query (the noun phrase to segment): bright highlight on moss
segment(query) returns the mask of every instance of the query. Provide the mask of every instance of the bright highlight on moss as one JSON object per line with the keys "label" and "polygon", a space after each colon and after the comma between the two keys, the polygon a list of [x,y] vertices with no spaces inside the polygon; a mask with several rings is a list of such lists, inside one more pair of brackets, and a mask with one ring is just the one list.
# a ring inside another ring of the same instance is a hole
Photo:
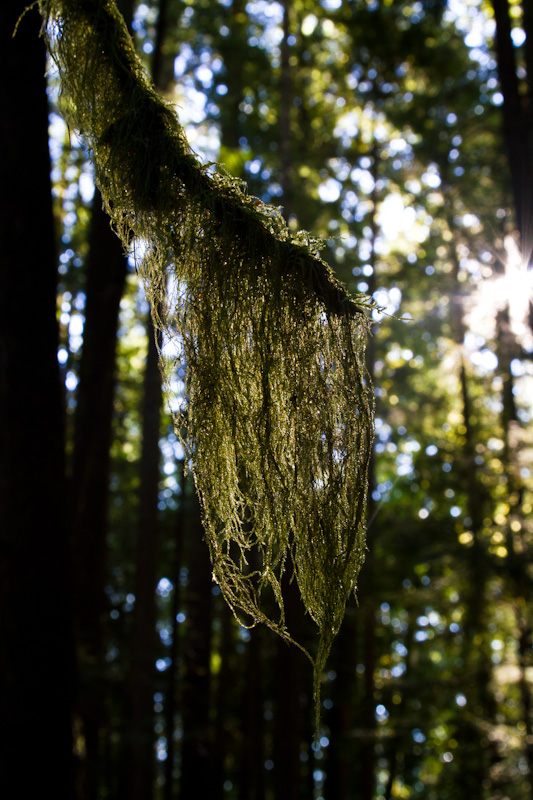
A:
{"label": "bright highlight on moss", "polygon": [[171,394],[176,368],[186,365],[186,405],[175,413],[176,428],[191,459],[215,578],[235,615],[248,626],[262,621],[288,641],[294,641],[285,624],[281,577],[286,570],[295,577],[304,606],[320,630],[319,646],[313,661],[317,705],[321,673],[364,558],[367,469],[373,432],[373,399],[363,360],[368,326],[364,300],[350,300],[306,233],[291,238],[280,212],[247,195],[245,184],[198,162],[173,111],[153,90],[113,0],[40,0],[50,52],[60,68],[62,109],[70,125],[80,131],[91,152],[97,181],[115,229],[127,250],[136,242],[144,254],[140,270],[158,327],[163,331],[162,371]]}

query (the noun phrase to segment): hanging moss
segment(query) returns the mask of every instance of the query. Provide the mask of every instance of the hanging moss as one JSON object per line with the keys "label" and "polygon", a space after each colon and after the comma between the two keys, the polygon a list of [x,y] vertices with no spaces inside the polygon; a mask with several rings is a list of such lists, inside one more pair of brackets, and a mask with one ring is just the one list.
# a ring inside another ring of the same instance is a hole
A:
{"label": "hanging moss", "polygon": [[[247,626],[262,622],[292,642],[285,624],[281,577],[286,569],[294,574],[305,608],[319,628],[319,645],[314,660],[316,699],[322,670],[364,557],[367,468],[373,429],[372,395],[364,365],[364,348],[368,329],[364,298],[351,300],[318,253],[316,243],[304,232],[292,238],[279,211],[246,194],[246,185],[221,171],[199,164],[173,111],[153,90],[113,0],[40,0],[47,40],[60,72],[62,109],[69,124],[81,132],[91,152],[96,178],[114,227],[127,249],[134,245],[143,255],[140,271],[165,342],[160,361],[170,396],[178,367],[186,365],[186,404],[175,401],[175,423],[190,459],[201,504],[214,577],[236,616]],[[267,615],[264,606],[279,609]]]}

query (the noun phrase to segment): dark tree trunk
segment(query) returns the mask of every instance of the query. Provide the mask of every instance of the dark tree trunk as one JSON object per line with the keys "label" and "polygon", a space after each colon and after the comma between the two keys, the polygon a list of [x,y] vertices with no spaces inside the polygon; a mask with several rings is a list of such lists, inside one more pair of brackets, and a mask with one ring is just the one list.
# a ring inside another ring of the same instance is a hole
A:
{"label": "dark tree trunk", "polygon": [[[116,348],[119,310],[128,268],[121,242],[111,229],[109,217],[103,210],[100,193],[96,190],[93,202],[88,242],[88,254],[85,266],[85,318],[76,407],[71,478],[75,622],[80,659],[80,689],[77,708],[81,719],[85,753],[82,783],[82,797],[92,800],[96,798],[103,773],[102,731],[107,723],[105,708],[106,689],[103,676],[106,556],[113,405],[115,390]],[[133,12],[133,0],[121,0],[119,7],[129,25]]]}
{"label": "dark tree trunk", "polygon": [[186,560],[188,565],[187,612],[183,642],[184,670],[181,704],[182,710],[183,738],[181,764],[181,783],[180,800],[193,800],[198,797],[210,797],[217,792],[218,776],[214,767],[212,733],[210,719],[210,701],[211,679],[210,669],[212,605],[212,579],[208,548],[205,542],[198,501],[193,497],[186,542]]}
{"label": "dark tree trunk", "polygon": [[240,787],[240,797],[244,800],[265,800],[265,753],[261,653],[261,639],[262,631],[257,627],[250,630],[250,639],[247,645],[245,667],[245,684],[243,696],[243,751]]}
{"label": "dark tree trunk", "polygon": [[177,697],[178,660],[180,651],[179,642],[179,635],[180,627],[177,620],[181,601],[181,571],[183,559],[185,485],[184,472],[184,461],[179,462],[178,481],[181,490],[175,535],[175,546],[173,550],[173,580],[174,588],[171,607],[171,617],[172,645],[169,655],[171,659],[171,664],[165,675],[166,694],[165,703],[165,727],[167,742],[167,758],[165,762],[165,779],[163,796],[164,800],[173,800],[175,793],[174,789],[175,781],[176,751],[175,736]]}
{"label": "dark tree trunk", "polygon": [[74,798],[71,714],[73,687],[73,652],[70,568],[68,548],[64,459],[63,400],[57,359],[58,333],[56,317],[56,257],[51,197],[44,45],[38,40],[41,19],[34,8],[21,20],[17,35],[12,39],[15,24],[27,5],[26,0],[4,0],[0,7],[0,32],[3,57],[10,68],[3,85],[4,122],[0,128],[0,390],[0,651],[0,794],[4,799],[41,797],[43,787],[53,787],[54,797]]}
{"label": "dark tree trunk", "polygon": [[223,111],[221,119],[221,145],[236,151],[240,146],[239,140],[242,134],[241,112],[240,107],[244,94],[244,78],[242,49],[234,46],[234,42],[245,43],[247,35],[247,21],[244,0],[233,0],[231,7],[228,11],[228,25],[232,33],[231,37],[220,39],[219,46],[225,69],[225,76],[228,92],[221,105]]}
{"label": "dark tree trunk", "polygon": [[[508,0],[492,0],[496,27],[496,50],[501,91],[503,96],[503,127],[510,168],[513,197],[517,219],[517,226],[521,236],[523,248],[528,246],[533,226],[533,164],[531,120],[532,111],[527,109],[526,104],[520,94],[514,49],[511,37],[511,26]],[[531,17],[528,11],[527,20],[529,25]]]}
{"label": "dark tree trunk", "polygon": [[135,591],[135,605],[133,613],[132,647],[130,688],[131,718],[127,733],[130,742],[129,797],[133,800],[148,800],[153,796],[155,763],[153,698],[155,689],[155,666],[157,647],[155,595],[157,576],[158,502],[160,471],[160,454],[159,443],[162,397],[161,375],[159,370],[158,353],[153,325],[149,319],[148,328],[148,349],[144,380],[144,396],[142,412],[142,448],[140,468],[139,527],[137,547]]}
{"label": "dark tree trunk", "polygon": [[[304,723],[300,697],[307,685],[304,677],[311,674],[311,666],[301,651],[277,636],[275,642],[277,657],[275,663],[274,685],[275,691],[273,758],[274,765],[273,774],[276,800],[296,800],[304,795],[302,777],[302,763],[300,759],[300,748],[303,735],[309,733]],[[285,601],[285,612],[287,628],[296,641],[304,641],[304,627],[303,608],[295,579],[290,583],[290,565],[282,578],[282,589]]]}
{"label": "dark tree trunk", "polygon": [[86,301],[83,346],[80,368],[75,421],[72,473],[72,499],[76,592],[76,617],[80,646],[91,656],[101,652],[102,641],[102,619],[105,608],[104,577],[110,461],[111,429],[115,380],[116,337],[119,307],[127,272],[127,265],[120,242],[110,227],[109,219],[102,210],[100,196],[97,191],[94,201],[89,233],[89,248],[86,266]]}
{"label": "dark tree trunk", "polygon": [[357,646],[358,623],[360,611],[352,601],[348,605],[344,621],[332,650],[331,665],[336,674],[331,690],[332,709],[326,717],[329,727],[330,744],[327,753],[327,765],[326,800],[352,800],[357,757],[354,751],[351,735],[356,724],[355,686],[357,675],[356,668],[359,654]]}
{"label": "dark tree trunk", "polygon": [[72,502],[75,603],[75,615],[80,658],[81,679],[79,711],[81,716],[85,741],[84,796],[91,800],[96,799],[100,777],[100,729],[105,725],[103,669],[103,633],[106,602],[104,589],[105,581],[106,547],[113,403],[115,386],[116,337],[119,307],[124,288],[127,266],[120,242],[110,228],[109,219],[101,209],[98,192],[94,202],[89,237],[89,253],[86,266],[86,303],[83,348],[80,369],[76,411],[72,473]]}
{"label": "dark tree trunk", "polygon": [[279,117],[280,121],[279,139],[280,161],[280,182],[283,192],[283,199],[284,215],[287,220],[293,212],[293,176],[291,152],[291,108],[293,101],[292,79],[290,61],[290,34],[291,0],[283,0],[283,37],[281,43],[280,97]]}
{"label": "dark tree trunk", "polygon": [[[473,536],[472,546],[465,554],[468,582],[465,593],[464,638],[463,661],[473,679],[472,702],[475,714],[489,724],[494,724],[496,711],[494,698],[491,686],[491,665],[486,620],[488,568],[487,556],[481,537],[483,525],[485,497],[476,460],[476,431],[472,408],[470,385],[465,363],[462,357],[459,368],[460,397],[462,408],[464,436],[460,462],[456,465],[461,471],[467,497],[467,515],[470,519],[470,529]],[[462,718],[457,730],[457,736],[460,746],[457,752],[457,763],[463,765],[459,797],[464,798],[483,798],[485,794],[484,786],[489,782],[490,764],[497,758],[494,744],[482,738],[477,724]],[[452,333],[458,348],[462,348],[466,330],[464,321],[461,287],[459,280],[460,265],[456,253],[452,251],[451,256],[454,267],[454,281],[450,320]]]}

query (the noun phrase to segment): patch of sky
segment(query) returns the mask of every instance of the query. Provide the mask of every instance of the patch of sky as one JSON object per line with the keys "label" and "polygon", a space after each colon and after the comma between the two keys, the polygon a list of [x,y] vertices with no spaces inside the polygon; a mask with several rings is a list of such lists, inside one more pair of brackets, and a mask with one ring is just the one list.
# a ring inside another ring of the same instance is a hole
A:
{"label": "patch of sky", "polygon": [[180,53],[174,60],[174,76],[178,79],[185,73],[193,55],[193,51],[190,45],[185,43],[181,45]]}
{"label": "patch of sky", "polygon": [[68,391],[74,391],[78,384],[78,377],[73,372],[69,371],[66,376],[65,383],[66,387]]}
{"label": "patch of sky", "polygon": [[81,347],[83,340],[84,318],[81,314],[71,314],[69,322],[69,347],[72,352],[77,352]]}
{"label": "patch of sky", "polygon": [[399,453],[396,458],[396,472],[398,476],[406,476],[413,473],[413,462],[412,457],[410,453]]}
{"label": "patch of sky", "polygon": [[61,147],[66,135],[67,129],[64,119],[52,111],[49,116],[49,130],[50,142],[49,144],[51,157],[53,161],[58,160],[61,156],[63,147]]}
{"label": "patch of sky", "polygon": [[78,182],[79,194],[82,200],[87,204],[91,202],[94,196],[95,188],[93,176],[91,173],[84,171],[80,173]]}
{"label": "patch of sky", "polygon": [[511,32],[511,38],[515,47],[521,47],[525,43],[526,39],[526,34],[524,30],[519,27],[514,27]]}
{"label": "patch of sky", "polygon": [[410,206],[406,208],[402,197],[396,193],[390,193],[380,205],[377,215],[377,221],[380,227],[381,236],[390,241],[397,240],[401,232],[406,232],[414,226],[416,219],[416,210]]}
{"label": "patch of sky", "polygon": [[373,319],[377,321],[381,320],[384,314],[391,315],[395,314],[399,309],[402,297],[401,290],[397,287],[392,287],[389,289],[381,288],[375,291],[373,295],[374,300],[379,307],[383,309],[383,314],[377,310],[373,312]]}
{"label": "patch of sky", "polygon": [[195,76],[197,80],[201,83],[204,89],[208,89],[212,86],[213,78],[213,73],[211,68],[206,64],[201,64],[195,71]]}
{"label": "patch of sky", "polygon": [[254,175],[258,174],[262,167],[262,161],[258,158],[256,158],[251,161],[246,162],[246,167],[249,172]]}
{"label": "patch of sky", "polygon": [[156,591],[158,595],[164,598],[168,596],[174,587],[172,582],[168,578],[164,577],[159,580]]}
{"label": "patch of sky", "polygon": [[495,371],[498,365],[498,358],[493,352],[485,348],[481,350],[472,352],[470,355],[470,360],[478,369],[482,375],[487,375]]}
{"label": "patch of sky", "polygon": [[255,22],[261,30],[261,36],[252,36],[248,43],[253,46],[259,46],[268,52],[275,54],[283,38],[283,31],[281,26],[283,19],[283,8],[281,4],[277,2],[270,2],[267,0],[252,0],[252,2],[247,3],[246,8],[252,22]]}
{"label": "patch of sky", "polygon": [[373,190],[375,186],[375,182],[373,176],[367,169],[356,168],[351,171],[350,176],[353,182],[366,194],[370,194]]}
{"label": "patch of sky", "polygon": [[251,0],[246,5],[246,11],[252,18],[254,17],[263,24],[280,25],[283,19],[283,6],[279,2],[268,0]]}
{"label": "patch of sky", "polygon": [[358,120],[358,115],[356,111],[351,111],[342,115],[337,122],[333,132],[333,134],[336,138],[340,139],[344,147],[348,148],[352,142],[353,138],[359,133]]}
{"label": "patch of sky", "polygon": [[405,139],[400,137],[397,137],[390,139],[387,145],[387,148],[389,155],[393,156],[400,153],[404,153],[412,151],[411,147]]}
{"label": "patch of sky", "polygon": [[403,658],[407,657],[408,653],[408,651],[404,644],[401,642],[397,641],[393,643],[393,647],[395,651],[399,656]]}
{"label": "patch of sky", "polygon": [[475,215],[470,213],[467,213],[462,216],[461,220],[463,225],[468,228],[473,228],[479,226],[480,222],[479,218]]}
{"label": "patch of sky", "polygon": [[58,350],[57,357],[58,362],[61,366],[65,365],[68,359],[68,352],[64,347],[60,347]]}
{"label": "patch of sky", "polygon": [[152,23],[152,24],[156,22],[156,13],[155,9],[151,9],[148,5],[144,3],[140,3],[137,7],[132,25],[135,31],[146,22]]}
{"label": "patch of sky", "polygon": [[448,0],[447,7],[443,16],[443,21],[453,23],[458,31],[464,34],[464,40],[466,45],[471,48],[478,48],[485,45],[493,39],[495,31],[495,22],[482,11],[477,3],[473,4],[467,0]]}
{"label": "patch of sky", "polygon": [[334,202],[339,199],[342,189],[342,184],[334,178],[330,177],[323,183],[319,185],[318,192],[320,199],[324,202]]}
{"label": "patch of sky", "polygon": [[359,256],[362,261],[366,261],[370,259],[372,255],[373,247],[373,242],[368,239],[360,239],[358,246],[359,252]]}
{"label": "patch of sky", "polygon": [[335,157],[328,160],[328,165],[330,169],[334,172],[336,178],[341,181],[345,181],[348,177],[350,173],[351,166],[348,160],[344,158]]}
{"label": "patch of sky", "polygon": [[393,666],[390,671],[392,677],[396,678],[400,677],[405,673],[406,669],[406,668],[405,664],[401,663]]}
{"label": "patch of sky", "polygon": [[427,171],[422,175],[421,179],[424,184],[430,188],[434,189],[439,188],[441,184],[441,180],[438,171],[437,167],[430,165]]}
{"label": "patch of sky", "polygon": [[378,417],[375,421],[375,431],[377,436],[380,441],[387,442],[392,432],[391,426]]}

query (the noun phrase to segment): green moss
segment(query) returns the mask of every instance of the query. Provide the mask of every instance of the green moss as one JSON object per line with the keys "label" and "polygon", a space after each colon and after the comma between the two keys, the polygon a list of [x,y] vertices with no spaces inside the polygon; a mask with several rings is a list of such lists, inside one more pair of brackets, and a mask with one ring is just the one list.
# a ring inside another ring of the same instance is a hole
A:
{"label": "green moss", "polygon": [[[69,123],[81,132],[92,154],[97,182],[114,226],[126,249],[136,242],[145,252],[140,272],[166,344],[160,359],[169,394],[178,364],[187,364],[186,409],[176,411],[176,425],[190,458],[201,503],[214,577],[235,614],[251,625],[261,621],[291,642],[291,633],[285,627],[281,577],[286,568],[294,572],[305,608],[318,626],[320,638],[315,664],[315,694],[318,699],[320,675],[364,558],[367,469],[373,430],[372,394],[364,365],[364,349],[368,328],[364,298],[351,300],[318,254],[317,243],[302,232],[292,239],[280,212],[247,195],[246,186],[221,170],[203,167],[192,152],[173,110],[155,93],[137,57],[125,26],[112,0],[40,0],[50,50],[60,69],[63,111]],[[266,615],[262,598],[275,596],[278,615]]]}

